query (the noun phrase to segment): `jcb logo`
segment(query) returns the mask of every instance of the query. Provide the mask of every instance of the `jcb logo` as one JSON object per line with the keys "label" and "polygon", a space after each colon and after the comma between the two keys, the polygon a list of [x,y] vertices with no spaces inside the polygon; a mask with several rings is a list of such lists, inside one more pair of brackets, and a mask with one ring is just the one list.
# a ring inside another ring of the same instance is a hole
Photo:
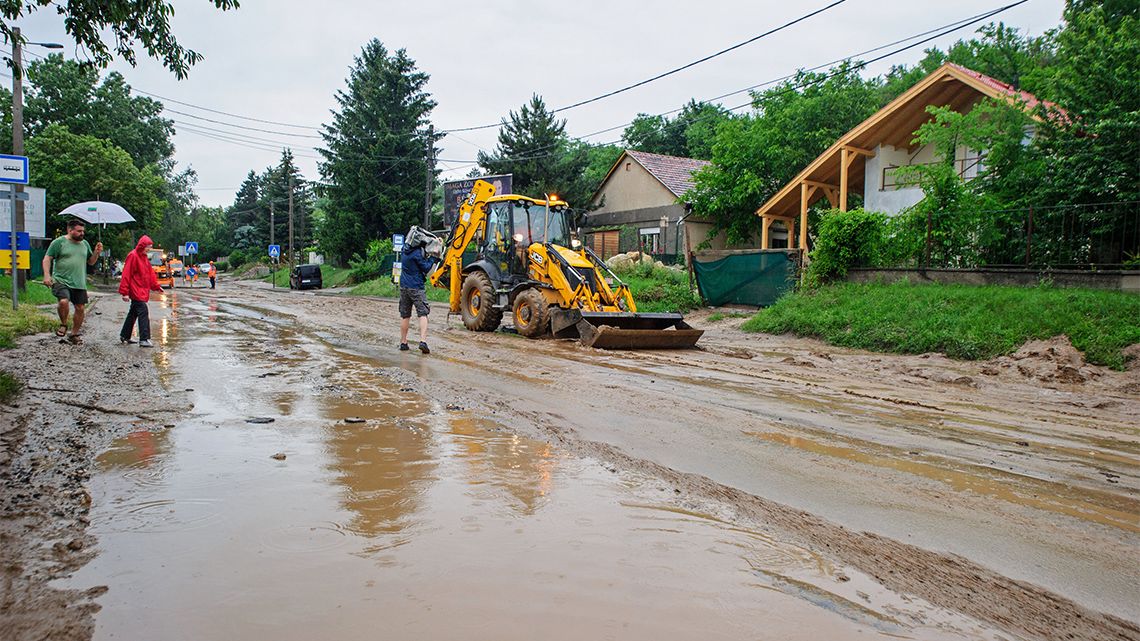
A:
{"label": "jcb logo", "polygon": [[537,264],[541,265],[545,262],[545,258],[541,254],[531,251],[530,256],[531,260]]}

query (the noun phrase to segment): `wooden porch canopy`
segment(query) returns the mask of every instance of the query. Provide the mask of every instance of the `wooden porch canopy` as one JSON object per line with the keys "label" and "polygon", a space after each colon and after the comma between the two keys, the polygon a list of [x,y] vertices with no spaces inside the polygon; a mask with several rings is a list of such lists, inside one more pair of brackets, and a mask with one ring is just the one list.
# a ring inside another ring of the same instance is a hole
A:
{"label": "wooden porch canopy", "polygon": [[985,97],[998,98],[1030,108],[1040,103],[1036,97],[990,77],[952,63],[946,63],[839,139],[755,212],[762,218],[762,247],[768,248],[770,225],[778,219],[789,226],[789,247],[798,222],[798,248],[807,250],[807,215],[809,207],[825,196],[833,207],[846,212],[849,192],[864,193],[866,159],[874,156],[876,147],[883,144],[915,151],[912,142],[915,130],[932,118],[926,110],[927,106],[948,106],[958,112],[967,111]]}

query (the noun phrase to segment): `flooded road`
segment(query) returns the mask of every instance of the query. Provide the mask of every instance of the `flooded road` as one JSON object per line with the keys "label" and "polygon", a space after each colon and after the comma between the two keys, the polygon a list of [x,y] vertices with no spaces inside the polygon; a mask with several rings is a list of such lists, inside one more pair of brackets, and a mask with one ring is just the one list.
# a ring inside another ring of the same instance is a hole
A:
{"label": "flooded road", "polygon": [[[316,324],[257,305],[180,292],[157,331],[159,371],[168,390],[187,390],[194,408],[171,427],[137,429],[100,455],[92,481],[91,533],[98,540],[95,558],[65,583],[72,587],[109,586],[96,617],[95,639],[566,639],[1008,639],[1013,637],[963,615],[886,588],[872,577],[766,527],[738,523],[732,506],[692,500],[668,480],[576,453],[511,429],[517,390],[504,386],[496,403],[466,406],[424,392],[416,377],[450,365],[447,357],[358,349]],[[466,393],[462,376],[445,381],[459,398]],[[495,382],[490,376],[478,384],[483,393]],[[536,374],[533,386],[550,385]]]}

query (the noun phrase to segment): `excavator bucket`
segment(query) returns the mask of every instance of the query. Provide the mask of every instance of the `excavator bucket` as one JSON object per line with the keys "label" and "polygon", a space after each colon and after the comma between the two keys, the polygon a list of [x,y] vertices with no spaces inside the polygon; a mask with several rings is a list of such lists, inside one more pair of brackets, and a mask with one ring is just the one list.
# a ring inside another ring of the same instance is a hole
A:
{"label": "excavator bucket", "polygon": [[576,310],[555,310],[551,318],[551,327],[555,336],[559,338],[571,338],[578,337],[583,345],[603,349],[676,349],[693,347],[703,334],[703,330],[694,329],[685,322],[680,314],[665,313],[584,312]]}

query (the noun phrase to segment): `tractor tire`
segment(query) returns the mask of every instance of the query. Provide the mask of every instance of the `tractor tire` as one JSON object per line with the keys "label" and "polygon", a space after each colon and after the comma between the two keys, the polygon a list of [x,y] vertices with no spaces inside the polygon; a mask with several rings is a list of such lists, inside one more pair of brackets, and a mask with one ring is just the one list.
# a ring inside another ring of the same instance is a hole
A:
{"label": "tractor tire", "polygon": [[529,338],[534,338],[544,335],[549,330],[549,311],[548,302],[538,289],[532,288],[523,291],[516,296],[513,309],[515,329],[519,334]]}
{"label": "tractor tire", "polygon": [[499,326],[502,319],[502,310],[494,307],[495,295],[493,284],[487,274],[481,271],[474,271],[464,279],[461,290],[461,316],[466,328],[473,331],[495,331]]}

